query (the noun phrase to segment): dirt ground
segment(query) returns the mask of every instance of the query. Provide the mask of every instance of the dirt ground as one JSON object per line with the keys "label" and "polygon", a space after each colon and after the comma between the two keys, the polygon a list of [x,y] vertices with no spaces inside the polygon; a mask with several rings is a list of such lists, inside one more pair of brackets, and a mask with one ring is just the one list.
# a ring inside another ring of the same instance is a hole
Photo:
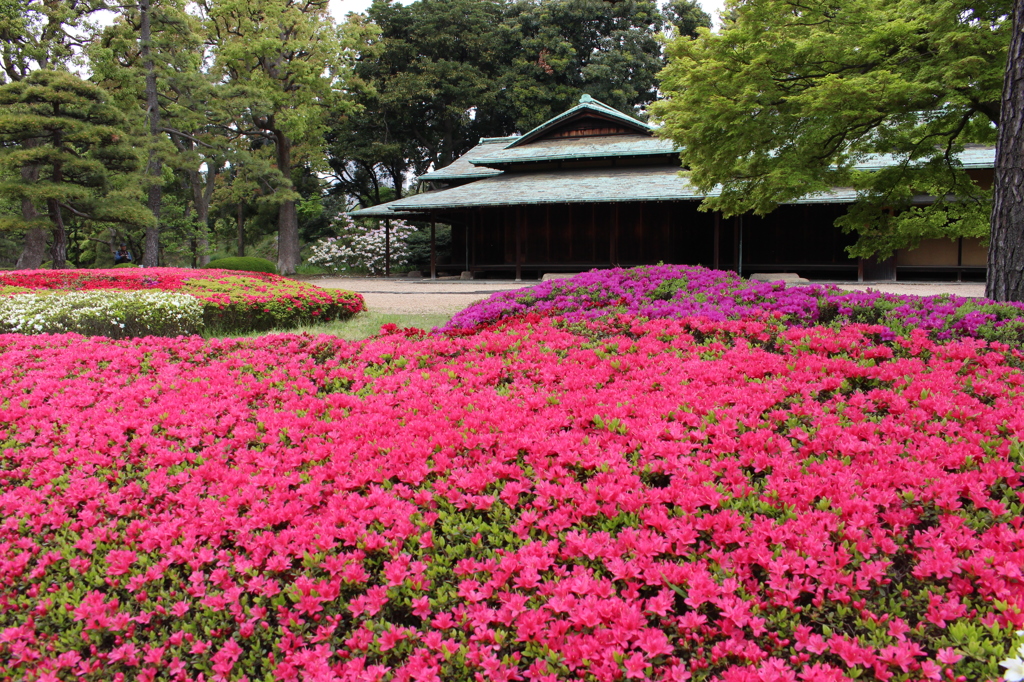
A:
{"label": "dirt ground", "polygon": [[[397,278],[341,278],[324,277],[307,279],[309,283],[326,288],[339,288],[358,292],[363,295],[368,309],[378,312],[396,314],[453,314],[496,292],[532,286],[537,281],[517,282],[506,280],[440,280]],[[949,293],[964,297],[983,297],[985,287],[984,283],[959,283],[951,282],[929,283],[852,283],[844,282],[837,285],[844,290],[876,289],[884,292],[924,296]]]}

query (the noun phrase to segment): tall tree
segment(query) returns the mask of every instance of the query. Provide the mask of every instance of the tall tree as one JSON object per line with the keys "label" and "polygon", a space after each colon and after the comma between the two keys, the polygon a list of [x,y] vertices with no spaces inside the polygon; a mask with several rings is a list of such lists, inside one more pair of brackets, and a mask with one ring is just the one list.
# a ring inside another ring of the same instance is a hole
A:
{"label": "tall tree", "polygon": [[673,37],[680,37],[685,36],[693,39],[697,37],[700,28],[712,29],[712,18],[702,7],[697,0],[670,0],[663,6],[662,10],[666,23],[672,27],[671,33]]}
{"label": "tall tree", "polygon": [[602,0],[422,0],[404,5],[388,0],[375,0],[367,15],[381,30],[380,51],[358,61],[357,74],[373,87],[358,99],[364,109],[352,116],[337,116],[331,135],[331,164],[341,190],[367,204],[402,195],[404,178],[447,165],[485,137],[503,136],[527,130],[572,106],[585,91],[624,111],[633,112],[655,98],[655,75],[663,64],[657,34],[663,23],[656,5],[648,0],[613,2]]}
{"label": "tall tree", "polygon": [[153,33],[152,35],[153,12],[151,0],[139,0],[138,7],[140,22],[139,44],[143,67],[145,71],[145,99],[146,113],[149,125],[150,142],[146,172],[148,188],[147,206],[154,216],[154,222],[146,230],[144,251],[142,265],[146,267],[156,267],[159,261],[160,241],[159,237],[162,190],[162,160],[156,144],[165,136],[161,126],[157,87],[157,74],[152,52]]}
{"label": "tall tree", "polygon": [[[88,40],[83,35],[86,21],[95,13],[106,8],[106,0],[51,0],[44,2],[33,0],[8,0],[0,5],[0,82],[16,82],[26,79],[34,70],[62,68]],[[38,224],[39,208],[26,198],[20,203],[24,225],[30,225],[25,234],[25,244],[16,266],[20,269],[37,269],[44,260],[46,249],[46,233]],[[22,180],[30,184],[38,177],[38,168],[28,165],[21,170]],[[32,139],[22,141],[22,146],[31,146],[36,143]]]}
{"label": "tall tree", "polygon": [[506,4],[501,0],[422,0],[405,5],[385,0],[375,0],[367,15],[381,30],[379,51],[361,60],[356,67],[358,75],[373,87],[373,92],[364,99],[366,114],[378,117],[376,142],[380,145],[398,145],[396,151],[408,155],[409,164],[421,173],[428,167],[448,165],[483,136],[505,130],[512,124],[500,103],[500,79],[511,55],[511,35],[504,24]]}
{"label": "tall tree", "polygon": [[573,105],[584,92],[624,112],[638,113],[657,96],[657,74],[664,64],[658,34],[663,26],[663,18],[654,0],[621,0],[617,2],[602,0],[522,0],[511,7],[509,20],[517,35],[516,51],[503,85],[503,92],[510,100],[517,128],[524,132]]}
{"label": "tall tree", "polygon": [[[169,166],[183,184],[186,214],[194,210],[197,233],[188,237],[196,246],[195,260],[200,264],[208,262],[209,210],[215,179],[229,157],[245,150],[233,149],[225,133],[232,119],[223,103],[225,85],[217,82],[210,70],[210,60],[201,23],[198,18],[185,11],[184,3],[177,0],[158,0],[150,3],[146,13],[142,4],[125,7],[116,22],[108,26],[88,50],[94,79],[116,96],[118,102],[128,110],[140,109],[145,112],[149,138],[149,204],[159,221],[160,197],[164,189],[163,164]],[[151,228],[142,260],[148,265],[151,254],[156,259],[159,233]]]}
{"label": "tall tree", "polygon": [[[65,223],[68,216],[103,222],[146,226],[152,221],[152,215],[136,198],[131,180],[138,165],[138,158],[127,132],[127,123],[120,111],[106,102],[104,93],[100,88],[65,71],[34,71],[23,80],[0,86],[0,166],[7,171],[20,173],[17,178],[0,184],[0,195],[46,208],[46,213],[26,221],[23,216],[0,216],[0,227],[22,229],[48,224],[52,237],[51,250],[52,268],[64,268],[67,256],[67,234]],[[26,167],[36,168],[38,176],[27,179],[19,172]],[[35,143],[29,147],[24,144],[29,139]]]}
{"label": "tall tree", "polygon": [[1024,301],[1024,0],[1016,0],[1013,4],[1013,29],[1008,51],[999,119],[999,128],[996,160],[986,296],[998,300]]}
{"label": "tall tree", "polygon": [[327,12],[327,0],[205,0],[202,4],[215,50],[217,70],[234,86],[231,101],[237,115],[230,131],[237,136],[262,139],[272,144],[280,177],[278,192],[278,269],[283,274],[295,273],[299,260],[299,231],[296,201],[299,197],[292,184],[292,170],[305,161],[321,161],[328,111],[345,107],[343,93],[359,87],[352,77],[352,63],[374,32],[355,20],[338,27]]}
{"label": "tall tree", "polygon": [[[678,39],[669,46],[670,62],[662,74],[662,89],[667,98],[653,109],[664,122],[663,132],[677,142],[691,181],[703,192],[721,184],[721,196],[705,200],[703,207],[731,214],[746,212],[767,213],[783,202],[841,185],[857,188],[860,199],[837,224],[860,235],[850,255],[886,257],[896,249],[915,246],[924,238],[988,235],[990,195],[971,180],[956,155],[971,143],[993,143],[1000,118],[999,101],[1009,33],[1008,0],[969,4],[961,0],[751,0],[731,5],[732,19],[719,34],[704,33],[696,40]],[[881,171],[857,172],[854,165],[880,154],[889,155],[890,166]],[[929,206],[913,201],[919,194],[935,197]]]}

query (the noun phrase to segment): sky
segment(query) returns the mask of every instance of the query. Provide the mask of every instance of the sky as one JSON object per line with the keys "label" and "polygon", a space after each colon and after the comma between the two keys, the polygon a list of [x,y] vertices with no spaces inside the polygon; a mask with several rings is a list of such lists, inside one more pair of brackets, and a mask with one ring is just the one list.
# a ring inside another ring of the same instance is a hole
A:
{"label": "sky", "polygon": [[[361,12],[368,8],[373,0],[329,0],[329,5],[332,15],[339,20],[343,19],[346,14],[350,12]],[[718,19],[718,15],[724,4],[724,0],[698,0],[705,11],[712,15],[714,25],[717,27],[720,23]],[[402,4],[407,4],[409,3],[398,0]]]}

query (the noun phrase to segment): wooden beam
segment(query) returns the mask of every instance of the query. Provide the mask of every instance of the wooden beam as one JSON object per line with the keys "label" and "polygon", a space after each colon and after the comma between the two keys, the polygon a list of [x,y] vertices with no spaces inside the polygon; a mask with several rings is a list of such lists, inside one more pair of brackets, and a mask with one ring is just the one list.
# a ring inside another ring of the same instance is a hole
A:
{"label": "wooden beam", "polygon": [[617,251],[619,228],[619,203],[614,204],[613,219],[612,225],[610,231],[609,257],[611,267],[617,267],[618,263],[618,256]]}
{"label": "wooden beam", "polygon": [[962,272],[963,241],[963,236],[958,237],[958,257],[957,264],[958,268],[957,273],[957,281],[962,283],[963,270]]}
{"label": "wooden beam", "polygon": [[732,259],[733,271],[738,273],[739,265],[739,216],[735,216],[733,222],[733,257]]}
{"label": "wooden beam", "polygon": [[515,275],[515,282],[522,282],[522,265],[523,255],[522,251],[523,243],[523,229],[521,207],[517,206],[515,212],[516,224],[515,228],[516,252]]}
{"label": "wooden beam", "polygon": [[385,219],[385,276],[389,278],[390,276],[391,257],[390,238],[390,219],[386,218]]}
{"label": "wooden beam", "polygon": [[430,276],[432,280],[436,279],[436,221],[433,215],[431,217],[431,244],[430,267]]}
{"label": "wooden beam", "polygon": [[720,233],[721,211],[714,211],[714,232],[713,255],[713,269],[720,269]]}

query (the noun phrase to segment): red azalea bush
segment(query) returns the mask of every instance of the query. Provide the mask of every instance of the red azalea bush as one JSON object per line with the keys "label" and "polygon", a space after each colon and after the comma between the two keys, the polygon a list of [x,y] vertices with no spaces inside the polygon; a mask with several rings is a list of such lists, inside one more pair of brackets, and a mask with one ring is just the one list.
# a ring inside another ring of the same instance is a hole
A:
{"label": "red azalea bush", "polygon": [[1024,618],[1024,449],[1024,379],[1019,352],[976,339],[939,345],[921,333],[882,342],[879,326],[775,330],[753,322],[621,318],[564,326],[551,319],[517,319],[467,336],[424,335],[396,329],[358,345],[324,337],[277,336],[254,340],[148,339],[118,341],[0,335],[0,657],[5,680],[719,680],[724,681],[993,680]]}
{"label": "red azalea bush", "polygon": [[136,269],[80,270],[37,270],[0,273],[0,294],[15,294],[38,290],[159,290],[187,293],[204,302],[204,323],[208,329],[239,332],[268,330],[343,319],[365,309],[362,296],[354,292],[325,289],[271,274],[253,272],[242,274],[227,270],[194,270],[179,268],[142,268]]}

